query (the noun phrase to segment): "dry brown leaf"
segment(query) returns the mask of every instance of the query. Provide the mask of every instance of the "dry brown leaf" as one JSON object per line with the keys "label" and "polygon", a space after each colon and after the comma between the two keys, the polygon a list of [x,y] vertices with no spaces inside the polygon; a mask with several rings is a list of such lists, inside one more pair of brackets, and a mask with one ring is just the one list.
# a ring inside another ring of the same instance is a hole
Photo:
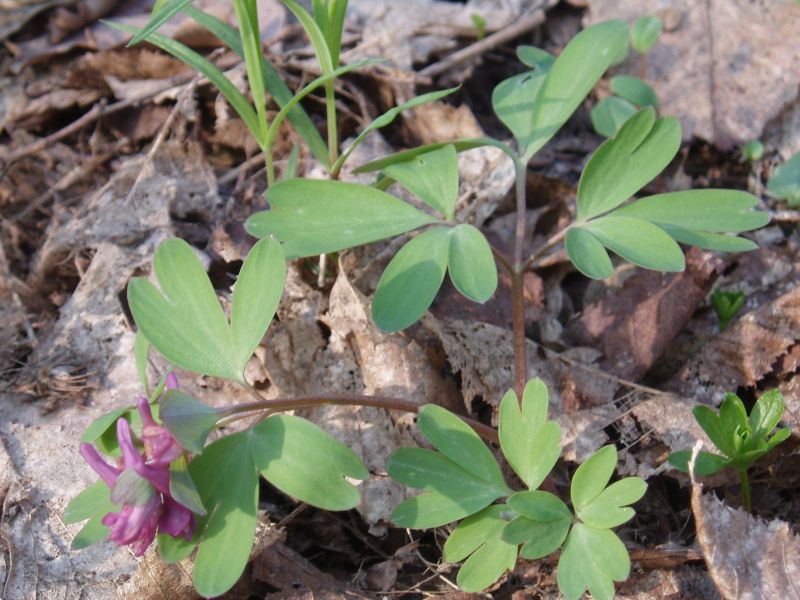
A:
{"label": "dry brown leaf", "polygon": [[[800,6],[792,0],[765,2],[758,0],[705,0],[701,2],[677,0],[590,0],[587,23],[617,18],[631,22],[644,14],[659,14],[672,21],[671,25],[647,55],[647,78],[658,94],[662,114],[678,116],[682,124],[684,139],[699,137],[724,147],[760,137],[766,125],[797,100],[800,81],[800,46],[786,41],[800,38]],[[636,75],[636,57],[628,60],[626,71]]]}
{"label": "dry brown leaf", "polygon": [[697,524],[697,537],[710,573],[723,597],[732,600],[752,600],[773,599],[790,600],[800,598],[800,539],[793,533],[790,524],[779,520],[767,521],[754,516],[743,510],[730,507],[720,500],[713,494],[703,494],[701,486],[693,483],[692,498],[692,508]]}
{"label": "dry brown leaf", "polygon": [[675,568],[667,569],[660,569],[642,573],[632,572],[629,580],[621,585],[615,597],[618,600],[651,600],[655,599],[672,600],[719,600],[720,596],[713,582],[706,571],[701,568],[687,565],[682,565]]}
{"label": "dry brown leaf", "polygon": [[22,28],[31,19],[43,11],[54,6],[70,4],[72,0],[2,0],[0,3],[0,41],[4,40]]}

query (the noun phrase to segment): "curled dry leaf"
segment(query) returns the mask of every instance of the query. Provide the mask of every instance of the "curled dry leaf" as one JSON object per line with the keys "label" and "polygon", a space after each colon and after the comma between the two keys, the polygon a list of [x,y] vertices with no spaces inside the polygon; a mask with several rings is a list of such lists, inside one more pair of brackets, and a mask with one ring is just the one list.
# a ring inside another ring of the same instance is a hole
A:
{"label": "curled dry leaf", "polygon": [[[618,17],[630,22],[645,14],[663,14],[666,7],[673,22],[672,30],[664,33],[647,55],[647,79],[654,87],[661,102],[662,114],[677,116],[681,122],[684,139],[699,137],[721,146],[743,143],[750,139],[759,139],[766,125],[797,100],[800,81],[800,49],[795,45],[789,48],[784,40],[800,38],[800,6],[792,0],[730,2],[726,0],[708,0],[704,2],[692,2],[652,0],[589,0],[588,20],[593,23]],[[629,70],[633,74],[636,57],[629,60]]]}
{"label": "curled dry leaf", "polygon": [[767,521],[754,516],[744,510],[730,507],[720,500],[713,494],[702,494],[699,484],[693,484],[692,497],[692,508],[697,524],[698,540],[710,574],[724,598],[734,600],[757,600],[769,598],[779,598],[789,600],[800,598],[800,539],[793,533],[789,524],[780,520]]}

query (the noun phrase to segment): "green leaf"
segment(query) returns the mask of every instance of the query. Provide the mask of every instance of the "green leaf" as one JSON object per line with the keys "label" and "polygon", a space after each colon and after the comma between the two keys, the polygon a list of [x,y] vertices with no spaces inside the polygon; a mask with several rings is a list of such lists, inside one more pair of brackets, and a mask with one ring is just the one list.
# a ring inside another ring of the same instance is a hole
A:
{"label": "green leaf", "polygon": [[576,523],[570,531],[560,557],[557,570],[557,580],[560,591],[569,600],[579,600],[587,588],[595,600],[612,600],[615,592],[613,581],[624,581],[628,577],[630,570],[630,560],[627,550],[621,540],[610,529],[597,529],[581,523]]}
{"label": "green leaf", "polygon": [[[716,454],[703,451],[698,453],[695,464],[695,474],[698,476],[704,476],[711,475],[730,465],[731,461],[727,458]],[[668,460],[671,465],[680,471],[685,473],[689,473],[688,463],[691,458],[692,451],[680,451],[671,453]]]}
{"label": "green leaf", "polygon": [[724,252],[740,252],[749,251],[757,248],[756,244],[750,240],[733,236],[722,234],[710,233],[699,231],[691,231],[667,225],[660,225],[661,228],[677,242],[710,250]]}
{"label": "green leaf", "polygon": [[609,96],[599,101],[590,111],[590,115],[593,127],[598,134],[608,138],[615,136],[624,123],[637,111],[635,106],[623,98],[615,96]]}
{"label": "green leaf", "polygon": [[572,524],[573,518],[569,508],[556,496],[548,492],[537,491],[515,493],[508,500],[510,506],[520,515],[506,526],[503,532],[503,539],[511,543],[524,543],[521,554],[525,558],[532,560],[546,556],[558,549],[564,541]]}
{"label": "green leaf", "polygon": [[[457,91],[461,85],[447,89],[432,92],[415,97],[408,101],[398,105],[390,109],[375,119],[364,128],[350,145],[344,153],[339,157],[331,170],[335,173],[338,173],[344,163],[355,149],[366,137],[370,132],[384,127],[390,124],[405,110],[411,109],[430,102],[437,101]],[[446,147],[447,143],[438,144],[438,148]]]}
{"label": "green leaf", "polygon": [[769,214],[764,211],[756,211],[750,210],[759,204],[758,199],[750,193],[736,190],[709,189],[705,190],[690,190],[653,195],[636,201],[615,211],[613,215],[629,217],[645,220],[660,226],[668,225],[687,230],[702,231],[714,233],[735,233],[757,229],[769,223]]}
{"label": "green leaf", "polygon": [[451,144],[442,148],[430,151],[416,156],[407,161],[393,164],[386,167],[383,171],[398,182],[432,208],[444,215],[446,219],[452,220],[458,193],[459,175],[456,149]]}
{"label": "green leaf", "polygon": [[[245,97],[227,77],[212,63],[185,45],[160,34],[153,33],[147,36],[147,41],[172,55],[202,74],[217,88],[234,109],[249,129],[257,137],[261,127],[254,108]],[[117,23],[104,21],[108,25],[119,30],[134,34],[139,32],[138,28],[122,23]]]}
{"label": "green leaf", "polygon": [[457,581],[459,588],[466,592],[478,592],[488,587],[499,579],[505,571],[513,569],[517,558],[517,546],[503,541],[501,534],[507,522],[503,517],[507,509],[506,505],[493,505],[463,520],[447,539],[443,549],[443,557],[445,561],[453,563],[468,558],[459,571]]}
{"label": "green leaf", "polygon": [[526,147],[535,139],[535,110],[536,100],[549,71],[549,66],[533,72],[528,72],[513,76],[503,81],[494,88],[492,95],[492,106],[497,116],[515,137],[520,153],[524,152]]}
{"label": "green leaf", "polygon": [[476,302],[483,303],[490,299],[496,290],[498,281],[497,270],[493,254],[490,245],[482,233],[474,226],[467,224],[459,224],[450,232],[449,259],[448,267],[451,280],[458,291],[466,297]]}
{"label": "green leaf", "polygon": [[490,146],[498,148],[508,155],[513,160],[517,159],[515,153],[509,146],[498,140],[491,138],[463,138],[456,140],[429,144],[400,152],[366,163],[353,170],[353,173],[358,174],[384,169],[388,166],[393,164],[407,161],[414,157],[424,153],[450,145],[454,146],[457,152],[460,152],[484,146]]}
{"label": "green leaf", "polygon": [[103,481],[99,480],[86,488],[70,501],[65,510],[62,519],[66,524],[78,523],[101,513],[102,517],[113,509],[113,505],[110,500],[110,491]]}
{"label": "green leaf", "polygon": [[163,242],[156,253],[154,264],[155,273],[162,291],[157,290],[149,280],[135,277],[128,286],[128,300],[137,325],[156,349],[171,362],[198,373],[241,381],[244,364],[237,364],[227,321],[206,273],[193,249],[183,240],[172,238]]}
{"label": "green leaf", "polygon": [[747,411],[741,399],[733,393],[726,393],[720,407],[719,416],[720,429],[725,437],[731,439],[740,432],[746,431],[749,425]]}
{"label": "green leaf", "polygon": [[207,437],[216,424],[225,414],[224,409],[220,410],[208,406],[179,390],[168,390],[160,403],[160,419],[181,446],[194,453],[202,453]]}
{"label": "green leaf", "polygon": [[561,433],[559,425],[553,421],[547,421],[548,399],[548,391],[543,381],[537,378],[529,381],[525,386],[521,409],[515,392],[510,389],[502,399],[499,410],[499,436],[503,453],[512,468],[529,489],[536,489],[547,476],[557,461],[561,451],[560,440]]}
{"label": "green leaf", "polygon": [[193,512],[199,515],[207,515],[200,496],[188,470],[188,463],[185,455],[182,454],[170,464],[169,487],[170,493],[175,500]]}
{"label": "green leaf", "polygon": [[777,431],[768,441],[766,450],[769,451],[790,437],[791,433],[791,428],[784,428]]}
{"label": "green leaf", "polygon": [[555,61],[556,57],[548,52],[537,47],[526,45],[519,45],[516,50],[519,60],[528,67],[534,68],[549,69]]}
{"label": "green leaf", "polygon": [[592,156],[582,174],[578,189],[578,222],[585,221],[614,209],[662,172],[678,151],[681,139],[680,125],[674,117],[655,118],[655,113],[652,108],[646,108],[628,118],[615,137],[605,141]]}
{"label": "green leaf", "polygon": [[328,510],[345,510],[355,507],[360,501],[359,491],[345,478],[366,479],[369,474],[361,459],[349,448],[309,421],[291,415],[278,415],[267,418],[250,431],[253,456],[256,466],[267,480],[288,495],[314,506]]}
{"label": "green leaf", "polygon": [[169,564],[176,563],[188,558],[196,547],[198,542],[199,532],[197,532],[190,541],[182,537],[174,537],[167,534],[157,534],[156,539],[159,553],[162,560]]}
{"label": "green leaf", "polygon": [[742,152],[744,159],[748,161],[758,161],[762,159],[764,154],[765,149],[762,143],[756,138],[745,143],[743,147]]}
{"label": "green leaf", "polygon": [[[328,152],[326,144],[316,127],[302,107],[298,105],[291,109],[288,118],[297,132],[304,140],[312,153],[322,164],[326,164],[328,159]],[[229,47],[240,57],[244,59],[244,50],[237,30],[218,18],[189,6],[184,9],[184,13],[224,42]],[[262,56],[262,70],[264,74],[266,89],[278,104],[282,108],[291,101],[294,95],[273,65]]]}
{"label": "green leaf", "polygon": [[[96,419],[88,426],[80,440],[85,443],[94,443],[107,432],[111,430],[111,435],[116,441],[116,431],[115,427],[117,420],[133,410],[133,407],[126,407],[114,410],[101,416]],[[104,449],[98,446],[98,450],[104,452]]]}
{"label": "green leaf", "polygon": [[139,475],[132,469],[125,469],[120,475],[111,491],[110,499],[113,504],[118,505],[144,506],[152,499],[155,493],[155,489],[151,483]]}
{"label": "green leaf", "polygon": [[436,221],[433,217],[386,193],[361,184],[327,180],[293,179],[276,183],[267,190],[266,197],[272,209],[254,214],[245,223],[246,231],[257,237],[274,236],[284,244],[286,258],[296,258],[333,252],[394,236]]}
{"label": "green leaf", "polygon": [[231,332],[236,364],[245,365],[262,339],[275,313],[283,291],[286,269],[286,265],[282,249],[276,241],[269,239],[262,239],[255,244],[248,254],[241,269],[233,292],[231,310]]}
{"label": "green leaf", "polygon": [[396,507],[390,518],[397,526],[423,529],[444,525],[478,512],[500,497],[508,495],[509,491],[505,484],[500,486],[490,480],[480,478],[440,453],[420,448],[399,448],[390,457],[387,466],[388,474],[401,484],[426,490],[426,492],[403,502]]}
{"label": "green leaf", "polygon": [[133,46],[143,41],[150,35],[156,31],[174,16],[192,3],[193,0],[168,0],[157,10],[153,10],[151,18],[145,26],[128,42],[127,47]]}
{"label": "green leaf", "polygon": [[135,363],[142,387],[145,391],[148,396],[150,393],[147,376],[147,365],[150,347],[150,343],[141,331],[137,331],[135,336],[134,345],[134,351]]}
{"label": "green leaf", "polygon": [[493,454],[473,429],[450,411],[438,405],[428,404],[419,409],[417,424],[424,437],[441,453],[467,471],[480,478],[490,482],[496,487],[511,492],[507,487],[501,470]]}
{"label": "green leaf", "polygon": [[255,534],[258,496],[258,477],[250,445],[251,437],[246,433],[238,433],[219,439],[210,445],[189,464],[189,471],[208,514],[198,520],[199,546],[195,559],[193,580],[196,591],[206,597],[219,596],[231,588],[240,577],[247,563]]}
{"label": "green leaf", "polygon": [[232,0],[233,5],[239,26],[239,31],[245,58],[245,64],[249,85],[257,113],[259,128],[255,136],[259,143],[263,145],[265,140],[267,125],[264,74],[262,67],[262,55],[260,33],[256,3],[245,0]]}
{"label": "green leaf", "polygon": [[629,505],[638,501],[646,493],[647,485],[643,479],[636,477],[629,477],[620,480],[610,485],[596,498],[577,512],[577,516],[586,524],[599,528],[608,528],[615,527],[629,520],[634,516],[635,512]]}
{"label": "green leaf", "polygon": [[571,499],[576,512],[581,510],[601,495],[613,473],[617,462],[617,451],[613,445],[607,445],[597,451],[588,459],[578,467],[572,479],[571,488]]}
{"label": "green leaf", "polygon": [[581,226],[592,234],[605,246],[623,258],[635,264],[648,269],[666,271],[683,271],[685,267],[684,255],[677,243],[660,228],[646,221],[626,217],[606,216],[592,220]]}
{"label": "green leaf", "polygon": [[717,289],[711,296],[711,303],[718,318],[720,331],[724,330],[735,315],[743,307],[745,300],[745,296],[743,292],[738,292],[724,291]]}
{"label": "green leaf", "polygon": [[638,52],[643,54],[649,51],[656,42],[662,31],[663,27],[663,23],[661,19],[655,16],[649,15],[645,15],[635,21],[630,30],[630,40],[631,44]]}
{"label": "green leaf", "polygon": [[614,268],[608,253],[602,243],[591,232],[579,227],[572,227],[566,232],[565,245],[569,258],[578,270],[586,276],[595,279],[604,279],[612,275]]}
{"label": "green leaf", "polygon": [[333,61],[328,44],[323,33],[318,25],[307,11],[295,0],[281,0],[294,15],[298,20],[305,31],[313,47],[323,73],[330,73],[333,69]]}
{"label": "green leaf", "polygon": [[617,75],[610,80],[610,87],[611,91],[630,103],[639,107],[651,107],[655,109],[659,109],[659,101],[656,93],[652,87],[637,77],[626,75]]}
{"label": "green leaf", "polygon": [[73,539],[70,548],[73,551],[81,550],[105,539],[110,535],[110,528],[102,524],[101,521],[104,515],[98,514],[90,519],[80,530]]}
{"label": "green leaf", "polygon": [[442,284],[447,267],[451,230],[442,228],[433,228],[413,238],[398,252],[386,268],[379,281],[372,302],[372,316],[375,323],[380,329],[387,332],[398,331],[409,326],[418,320],[430,306]]}
{"label": "green leaf", "polygon": [[692,411],[698,423],[707,435],[713,444],[728,457],[733,456],[734,452],[732,440],[728,434],[721,426],[719,417],[715,411],[709,407],[704,405],[699,405],[694,407]]}
{"label": "green leaf", "polygon": [[534,111],[534,128],[530,135],[525,137],[528,146],[522,154],[522,161],[527,162],[556,133],[580,104],[619,53],[621,48],[627,46],[627,27],[623,21],[615,20],[596,24],[584,29],[571,40],[553,64],[537,96]]}

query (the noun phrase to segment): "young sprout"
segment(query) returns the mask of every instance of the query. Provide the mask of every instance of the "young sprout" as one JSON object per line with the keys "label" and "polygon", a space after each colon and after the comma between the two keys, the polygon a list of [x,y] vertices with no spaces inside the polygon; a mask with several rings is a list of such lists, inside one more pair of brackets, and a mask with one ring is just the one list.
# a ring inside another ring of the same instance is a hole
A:
{"label": "young sprout", "polygon": [[476,13],[470,13],[470,19],[475,27],[476,29],[476,35],[478,40],[484,39],[486,35],[486,28],[487,22],[480,14]]}
{"label": "young sprout", "polygon": [[787,201],[790,207],[795,207],[800,205],[800,151],[774,170],[767,187],[769,194],[778,199]]}
{"label": "young sprout", "polygon": [[[764,393],[756,402],[749,416],[741,399],[733,393],[726,394],[718,413],[708,406],[700,405],[694,408],[693,413],[698,423],[721,454],[700,451],[695,464],[695,474],[701,476],[713,474],[726,467],[733,467],[738,473],[742,487],[743,504],[747,511],[752,511],[752,504],[748,470],[753,463],[789,437],[790,429],[784,428],[772,433],[779,422],[784,410],[784,400],[782,394],[775,389]],[[672,453],[668,459],[670,464],[682,472],[689,472],[688,465],[692,452],[688,450]]]}
{"label": "young sprout", "polygon": [[724,331],[734,316],[740,311],[744,304],[745,296],[743,292],[723,291],[717,288],[711,296],[711,304],[719,320],[719,328],[720,332]]}
{"label": "young sprout", "polygon": [[759,140],[750,140],[743,146],[742,153],[744,160],[751,162],[761,160],[764,154],[764,146]]}
{"label": "young sprout", "polygon": [[645,55],[653,46],[662,32],[663,28],[663,23],[661,19],[655,16],[649,15],[645,15],[636,20],[631,27],[629,32],[631,45],[639,54],[639,75],[641,79],[645,79],[646,71]]}

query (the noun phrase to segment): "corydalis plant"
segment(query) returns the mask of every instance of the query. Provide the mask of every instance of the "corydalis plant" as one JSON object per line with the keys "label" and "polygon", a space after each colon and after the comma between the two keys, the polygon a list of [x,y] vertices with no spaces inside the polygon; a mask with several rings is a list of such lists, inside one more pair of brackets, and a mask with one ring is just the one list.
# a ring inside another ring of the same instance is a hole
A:
{"label": "corydalis plant", "polygon": [[506,570],[514,569],[518,557],[540,559],[563,547],[558,564],[558,586],[568,600],[579,599],[587,588],[596,600],[613,599],[615,582],[627,579],[631,563],[625,546],[610,529],[629,521],[635,513],[630,506],[644,495],[647,485],[639,478],[626,478],[608,485],[617,463],[617,452],[613,446],[602,447],[575,471],[571,487],[572,510],[555,494],[537,489],[547,477],[561,454],[559,424],[548,420],[548,390],[542,381],[536,378],[526,384],[521,404],[513,391],[507,392],[500,404],[499,437],[503,455],[528,490],[519,492],[509,488],[491,451],[462,421],[441,407],[429,404],[420,410],[417,426],[434,449],[405,448],[395,451],[389,459],[388,472],[396,480],[425,492],[398,505],[391,518],[399,526],[414,528],[436,527],[462,519],[444,544],[444,558],[449,562],[465,561],[456,578],[460,588],[466,591],[481,591],[498,580]]}
{"label": "corydalis plant", "polygon": [[[775,389],[761,395],[757,400],[749,416],[741,399],[734,394],[726,394],[718,413],[708,406],[698,405],[692,411],[698,423],[721,454],[702,451],[696,457],[694,471],[697,476],[711,475],[727,467],[732,467],[737,471],[742,485],[743,503],[747,510],[753,510],[748,472],[753,463],[787,439],[791,432],[788,427],[774,431],[784,412],[784,400],[782,394]],[[680,451],[671,453],[669,461],[675,468],[688,473],[692,451]]]}

